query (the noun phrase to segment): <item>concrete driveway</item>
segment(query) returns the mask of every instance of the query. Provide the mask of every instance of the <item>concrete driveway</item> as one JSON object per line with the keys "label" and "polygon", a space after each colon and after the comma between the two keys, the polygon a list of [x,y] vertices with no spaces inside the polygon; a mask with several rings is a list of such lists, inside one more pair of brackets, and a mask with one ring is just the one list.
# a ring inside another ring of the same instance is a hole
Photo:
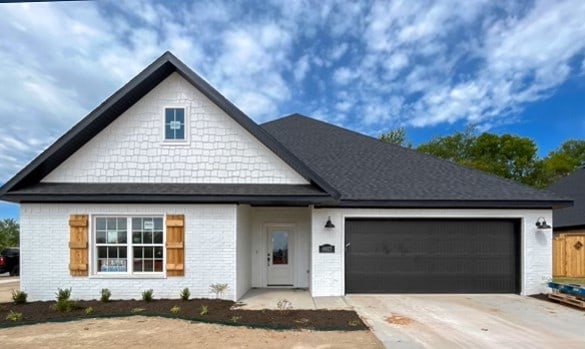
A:
{"label": "concrete driveway", "polygon": [[372,328],[375,335],[389,348],[581,348],[585,348],[585,312],[556,304],[516,295],[348,295],[345,299]]}
{"label": "concrete driveway", "polygon": [[7,274],[0,275],[0,302],[12,302],[12,289],[19,290],[20,286],[19,281],[19,277],[12,277]]}

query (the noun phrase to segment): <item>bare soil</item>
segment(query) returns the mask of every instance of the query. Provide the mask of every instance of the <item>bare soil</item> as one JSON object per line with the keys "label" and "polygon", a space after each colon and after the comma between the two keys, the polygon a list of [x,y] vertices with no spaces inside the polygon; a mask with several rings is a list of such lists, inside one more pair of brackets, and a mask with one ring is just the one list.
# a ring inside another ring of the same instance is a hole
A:
{"label": "bare soil", "polygon": [[[64,321],[97,317],[115,317],[137,315],[157,316],[183,319],[204,322],[246,326],[275,329],[303,329],[326,330],[365,330],[366,326],[354,311],[346,310],[249,310],[233,309],[235,303],[231,301],[212,299],[193,299],[188,301],[160,299],[149,302],[134,300],[119,300],[106,303],[98,301],[76,301],[78,309],[67,312],[60,312],[54,309],[55,301],[43,302],[32,302],[20,305],[9,303],[0,303],[0,327],[8,327],[16,325],[46,322]],[[11,312],[21,313],[23,318],[15,322],[6,318]],[[181,309],[175,313],[170,310],[175,306]],[[90,306],[93,310],[89,315],[85,312]],[[205,306],[207,311],[203,312]]]}
{"label": "bare soil", "polygon": [[121,318],[88,319],[72,322],[42,324],[0,329],[0,343],[7,348],[43,348],[50,349],[73,348],[98,348],[103,349],[116,348],[133,349],[156,348],[292,348],[298,349],[307,348],[349,348],[372,349],[384,348],[370,331],[354,331],[350,332],[301,330],[281,331],[190,322],[183,320],[152,317],[134,316]]}

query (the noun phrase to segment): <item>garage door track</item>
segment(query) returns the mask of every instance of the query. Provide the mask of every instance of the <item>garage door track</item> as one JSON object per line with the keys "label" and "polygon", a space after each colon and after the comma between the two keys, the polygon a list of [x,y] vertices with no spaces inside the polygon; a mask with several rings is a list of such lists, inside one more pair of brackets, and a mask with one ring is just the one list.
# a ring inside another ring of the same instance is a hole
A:
{"label": "garage door track", "polygon": [[532,298],[515,295],[347,295],[346,300],[371,327],[378,338],[389,348],[579,348],[585,348],[585,312]]}

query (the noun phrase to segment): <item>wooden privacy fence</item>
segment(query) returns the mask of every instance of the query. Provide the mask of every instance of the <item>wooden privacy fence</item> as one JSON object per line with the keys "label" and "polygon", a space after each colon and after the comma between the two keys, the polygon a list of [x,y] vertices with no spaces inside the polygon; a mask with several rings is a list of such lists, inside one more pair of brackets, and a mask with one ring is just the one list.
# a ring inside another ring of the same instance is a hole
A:
{"label": "wooden privacy fence", "polygon": [[563,233],[559,234],[553,238],[553,276],[566,277],[585,277],[585,232],[583,233]]}

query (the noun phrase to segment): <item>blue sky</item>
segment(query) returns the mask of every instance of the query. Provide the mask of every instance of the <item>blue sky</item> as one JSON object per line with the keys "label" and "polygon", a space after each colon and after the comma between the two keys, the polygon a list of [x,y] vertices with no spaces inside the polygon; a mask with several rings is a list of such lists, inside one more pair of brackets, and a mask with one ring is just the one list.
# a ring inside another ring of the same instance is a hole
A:
{"label": "blue sky", "polygon": [[[257,122],[264,122],[295,111],[374,136],[403,125],[415,144],[462,129],[470,122],[489,132],[517,134],[535,139],[543,156],[569,138],[583,139],[585,131],[585,2],[581,0],[555,1],[493,1],[489,0],[415,1],[305,1],[301,0],[249,2],[113,1],[12,4],[0,4],[0,124],[0,184],[6,181],[76,122],[166,50],[170,50],[207,80]],[[16,206],[0,203],[0,218],[17,216]]]}

